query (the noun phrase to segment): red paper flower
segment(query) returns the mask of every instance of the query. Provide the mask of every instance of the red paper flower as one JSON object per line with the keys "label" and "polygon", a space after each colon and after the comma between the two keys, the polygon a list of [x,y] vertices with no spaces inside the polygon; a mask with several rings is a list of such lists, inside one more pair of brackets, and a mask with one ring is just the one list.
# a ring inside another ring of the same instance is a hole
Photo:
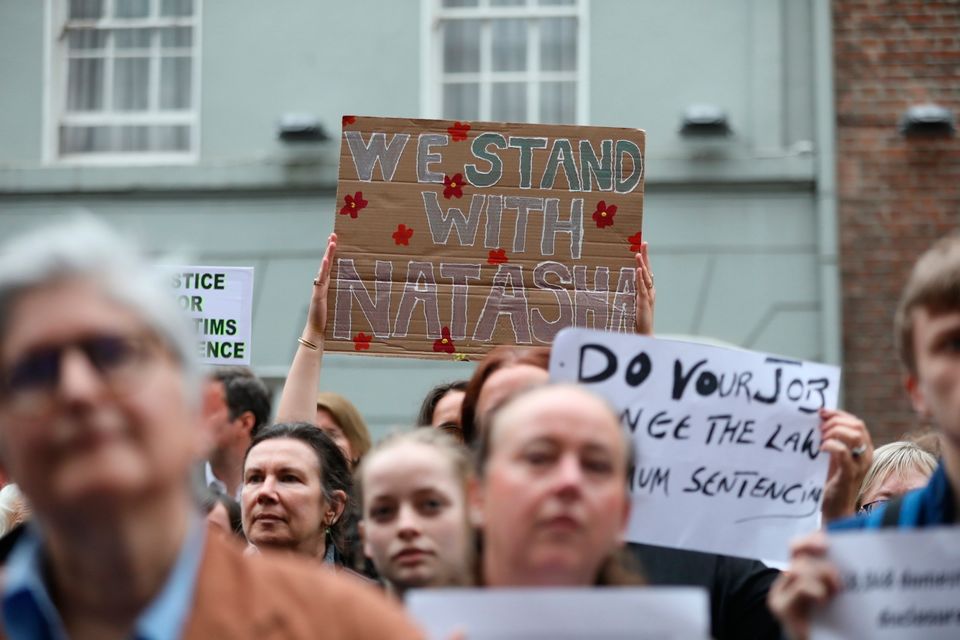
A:
{"label": "red paper flower", "polygon": [[597,207],[592,217],[598,228],[602,228],[614,225],[614,217],[617,211],[617,205],[608,205],[602,200],[598,202]]}
{"label": "red paper flower", "polygon": [[342,118],[342,126],[346,127],[348,125],[353,125],[356,121],[356,116],[348,115],[344,115]]}
{"label": "red paper flower", "polygon": [[353,339],[354,343],[354,347],[355,351],[363,351],[369,349],[372,338],[373,337],[362,332],[359,332]]}
{"label": "red paper flower", "polygon": [[490,250],[488,254],[488,264],[497,265],[509,262],[509,260],[506,254],[504,249],[500,248],[496,250]]}
{"label": "red paper flower", "polygon": [[362,192],[358,191],[352,196],[348,194],[344,199],[345,205],[338,211],[342,215],[350,215],[352,219],[357,217],[358,212],[367,206],[368,201],[363,199]]}
{"label": "red paper flower", "polygon": [[460,199],[463,194],[462,188],[463,186],[463,177],[461,173],[457,173],[452,176],[444,176],[444,187],[443,195],[445,199],[449,199],[452,197]]}
{"label": "red paper flower", "polygon": [[433,348],[433,352],[442,352],[452,354],[455,352],[455,346],[450,336],[450,327],[444,326],[441,331],[441,338],[434,341]]}
{"label": "red paper flower", "polygon": [[456,121],[453,126],[449,127],[447,130],[453,142],[466,140],[467,134],[471,128],[470,123],[463,123],[459,121]]}
{"label": "red paper flower", "polygon": [[631,253],[637,253],[641,250],[642,238],[642,231],[638,231],[637,233],[633,235],[628,237],[627,240],[630,244],[630,249]]}
{"label": "red paper flower", "polygon": [[399,224],[396,231],[392,235],[396,245],[400,245],[409,246],[409,241],[415,230],[406,227],[404,224]]}

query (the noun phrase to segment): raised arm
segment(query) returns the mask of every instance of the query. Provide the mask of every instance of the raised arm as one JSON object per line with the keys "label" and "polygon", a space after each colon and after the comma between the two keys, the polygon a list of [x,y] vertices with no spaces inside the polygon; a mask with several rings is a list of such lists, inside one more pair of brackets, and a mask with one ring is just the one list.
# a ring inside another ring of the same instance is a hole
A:
{"label": "raised arm", "polygon": [[332,267],[337,245],[336,234],[330,234],[325,252],[313,283],[311,300],[305,326],[302,332],[284,387],[277,412],[276,422],[304,421],[312,423],[316,421],[316,401],[319,382],[327,316],[327,295]]}
{"label": "raised arm", "polygon": [[821,423],[821,450],[830,454],[829,470],[823,496],[822,513],[824,523],[856,515],[856,501],[861,485],[873,459],[873,443],[865,423],[856,416],[841,410],[828,410],[824,409],[820,411]]}
{"label": "raised arm", "polygon": [[636,333],[644,335],[653,335],[654,312],[656,293],[652,271],[650,265],[648,253],[648,242],[642,242],[640,252],[635,254],[636,266],[635,286],[636,290]]}

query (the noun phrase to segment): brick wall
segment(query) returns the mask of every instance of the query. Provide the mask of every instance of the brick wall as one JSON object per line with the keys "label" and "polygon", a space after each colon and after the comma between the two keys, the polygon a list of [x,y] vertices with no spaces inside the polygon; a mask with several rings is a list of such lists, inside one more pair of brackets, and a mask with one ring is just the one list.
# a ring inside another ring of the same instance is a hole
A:
{"label": "brick wall", "polygon": [[844,377],[847,409],[863,417],[879,442],[891,441],[918,424],[907,400],[893,345],[892,320],[896,302],[912,263],[934,240],[960,228],[960,138],[922,139],[906,138],[897,132],[898,117],[911,105],[931,101],[949,108],[960,118],[960,1],[834,0],[833,5],[835,84],[836,89],[840,260],[843,313]]}

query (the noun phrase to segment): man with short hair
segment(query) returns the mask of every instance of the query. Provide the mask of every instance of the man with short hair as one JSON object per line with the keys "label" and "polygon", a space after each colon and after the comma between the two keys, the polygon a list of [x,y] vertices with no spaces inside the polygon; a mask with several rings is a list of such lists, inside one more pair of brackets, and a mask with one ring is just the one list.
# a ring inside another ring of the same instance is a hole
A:
{"label": "man with short hair", "polygon": [[208,377],[204,389],[204,419],[212,441],[212,446],[205,469],[206,484],[227,495],[238,498],[242,484],[243,460],[252,438],[269,421],[271,398],[266,386],[248,367],[232,366],[216,368]]}
{"label": "man with short hair", "polygon": [[200,422],[199,373],[186,323],[163,279],[124,240],[99,223],[81,221],[37,231],[0,248],[0,466],[30,501],[35,515],[12,550],[0,581],[0,636],[17,640],[43,638],[172,640],[178,638],[420,638],[399,608],[374,590],[316,566],[275,556],[245,556],[239,545],[206,529],[191,492],[190,471],[204,454]]}
{"label": "man with short hair", "polygon": [[[902,364],[906,372],[905,385],[915,409],[920,415],[932,419],[939,430],[943,460],[926,486],[876,508],[863,516],[831,523],[828,528],[833,531],[875,529],[883,527],[914,528],[956,524],[960,506],[960,235],[939,240],[916,263],[901,297],[895,317],[895,335]],[[794,546],[790,571],[776,582],[770,593],[769,605],[793,638],[806,639],[813,610],[829,601],[840,589],[840,577],[835,566],[826,559],[828,539],[820,532],[799,540]]]}

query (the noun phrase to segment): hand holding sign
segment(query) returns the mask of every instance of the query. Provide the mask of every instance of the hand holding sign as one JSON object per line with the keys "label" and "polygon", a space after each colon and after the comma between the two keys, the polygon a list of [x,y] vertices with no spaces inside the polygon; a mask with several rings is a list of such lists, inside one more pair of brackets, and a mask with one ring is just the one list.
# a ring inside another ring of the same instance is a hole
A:
{"label": "hand holding sign", "polygon": [[820,414],[823,421],[821,425],[821,450],[830,454],[830,463],[824,493],[822,512],[825,522],[856,515],[856,499],[863,480],[871,464],[873,456],[873,447],[872,440],[864,422],[852,414],[843,411],[822,409]]}
{"label": "hand holding sign", "polygon": [[643,335],[653,335],[654,312],[656,295],[656,291],[648,254],[648,243],[643,241],[640,245],[640,252],[636,254],[636,289],[637,293],[636,308],[636,333]]}
{"label": "hand holding sign", "polygon": [[800,539],[791,545],[791,562],[789,570],[783,573],[772,586],[768,596],[768,603],[771,610],[784,626],[784,630],[792,640],[806,640],[809,636],[811,616],[816,608],[825,606],[841,588],[841,581],[839,573],[832,563],[827,560],[827,538],[823,532],[816,532]]}
{"label": "hand holding sign", "polygon": [[328,235],[327,246],[316,276],[313,283],[314,287],[309,309],[307,325],[304,330],[302,337],[315,344],[322,344],[327,322],[327,296],[329,288],[331,270],[337,247],[337,237],[335,233]]}

